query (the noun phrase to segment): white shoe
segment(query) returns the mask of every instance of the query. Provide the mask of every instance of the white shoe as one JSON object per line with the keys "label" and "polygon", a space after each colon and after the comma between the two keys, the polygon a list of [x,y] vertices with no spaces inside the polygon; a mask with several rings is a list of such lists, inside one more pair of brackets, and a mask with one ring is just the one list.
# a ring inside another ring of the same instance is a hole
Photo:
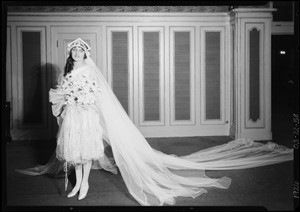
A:
{"label": "white shoe", "polygon": [[80,200],[84,199],[87,195],[89,188],[89,186],[87,186],[87,187],[83,189],[81,187],[80,192],[78,198],[78,200]]}
{"label": "white shoe", "polygon": [[74,187],[72,191],[67,195],[68,198],[73,197],[78,193],[79,190],[79,186],[78,188]]}

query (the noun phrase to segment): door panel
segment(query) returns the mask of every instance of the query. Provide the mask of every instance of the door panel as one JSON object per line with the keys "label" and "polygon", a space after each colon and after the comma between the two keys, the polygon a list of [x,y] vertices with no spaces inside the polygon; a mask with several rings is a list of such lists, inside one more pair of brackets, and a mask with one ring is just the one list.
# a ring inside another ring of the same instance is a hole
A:
{"label": "door panel", "polygon": [[52,129],[51,119],[49,119],[50,109],[48,102],[49,79],[47,74],[46,49],[46,27],[23,27],[21,26],[16,29],[17,36],[16,55],[18,63],[17,62],[16,72],[12,73],[12,82],[15,86],[12,86],[13,97],[12,100],[13,128],[11,133],[13,140],[26,140],[47,139],[51,137]]}
{"label": "door panel", "polygon": [[126,27],[110,26],[106,28],[106,50],[108,79],[108,83],[110,84],[113,91],[130,118],[133,120],[133,82],[134,82],[133,77],[133,38],[132,27]]}
{"label": "door panel", "polygon": [[195,83],[196,75],[194,62],[195,60],[195,38],[194,34],[195,32],[194,27],[171,27],[170,30],[170,97],[170,125],[175,126],[183,125],[184,126],[191,125],[195,125],[196,118],[195,113],[195,91]]}
{"label": "door panel", "polygon": [[138,27],[138,45],[139,76],[138,82],[139,96],[139,110],[138,114],[139,118],[139,126],[157,126],[165,124],[164,97],[164,53],[164,27]]}

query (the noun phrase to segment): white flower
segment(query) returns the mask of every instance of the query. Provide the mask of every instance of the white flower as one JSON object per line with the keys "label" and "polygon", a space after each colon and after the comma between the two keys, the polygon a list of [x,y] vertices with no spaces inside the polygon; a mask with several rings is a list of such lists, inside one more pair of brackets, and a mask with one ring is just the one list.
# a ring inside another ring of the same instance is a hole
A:
{"label": "white flower", "polygon": [[96,93],[100,93],[101,95],[100,89],[95,80],[89,80],[87,76],[83,75],[81,77],[74,79],[69,75],[63,79],[61,86],[61,88],[65,93],[66,104],[78,106],[85,108],[89,105],[95,104],[96,100],[96,96],[95,98]]}

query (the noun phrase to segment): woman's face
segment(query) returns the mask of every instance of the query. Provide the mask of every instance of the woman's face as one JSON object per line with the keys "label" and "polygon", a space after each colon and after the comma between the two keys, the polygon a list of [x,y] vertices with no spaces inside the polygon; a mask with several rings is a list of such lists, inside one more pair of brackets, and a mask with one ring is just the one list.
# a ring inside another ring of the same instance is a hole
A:
{"label": "woman's face", "polygon": [[84,59],[85,52],[84,51],[81,47],[74,47],[73,49],[72,47],[71,53],[73,60],[75,60],[77,62],[83,61]]}

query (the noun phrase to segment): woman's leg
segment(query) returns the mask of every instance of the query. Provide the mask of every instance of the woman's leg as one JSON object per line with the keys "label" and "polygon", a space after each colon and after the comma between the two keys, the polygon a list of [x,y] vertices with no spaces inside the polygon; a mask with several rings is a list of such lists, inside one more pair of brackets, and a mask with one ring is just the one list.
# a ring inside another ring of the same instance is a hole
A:
{"label": "woman's leg", "polygon": [[88,161],[87,163],[83,164],[83,178],[81,184],[79,197],[78,199],[80,200],[84,198],[85,198],[89,188],[88,180],[91,168],[92,162],[93,161]]}
{"label": "woman's leg", "polygon": [[76,183],[73,189],[68,195],[68,197],[72,197],[76,195],[80,188],[82,181],[82,165],[79,165],[75,166],[76,182]]}

